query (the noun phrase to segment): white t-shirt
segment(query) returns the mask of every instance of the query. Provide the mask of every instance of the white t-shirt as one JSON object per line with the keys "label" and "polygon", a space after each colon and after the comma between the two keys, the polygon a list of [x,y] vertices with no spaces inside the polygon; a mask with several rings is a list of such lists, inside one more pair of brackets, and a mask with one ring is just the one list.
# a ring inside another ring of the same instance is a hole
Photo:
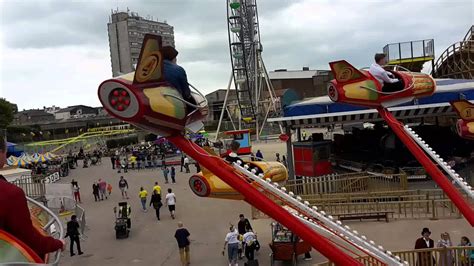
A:
{"label": "white t-shirt", "polygon": [[175,205],[176,201],[175,198],[175,194],[173,193],[169,193],[166,195],[166,199],[167,205]]}
{"label": "white t-shirt", "polygon": [[246,232],[243,236],[243,240],[247,245],[251,245],[256,239],[256,237],[254,233],[252,232]]}
{"label": "white t-shirt", "polygon": [[227,233],[226,238],[225,236],[225,240],[228,244],[232,244],[239,243],[239,242],[238,238],[239,234],[236,228],[233,232],[231,232]]}
{"label": "white t-shirt", "polygon": [[186,157],[184,160],[184,164],[189,164],[189,159]]}

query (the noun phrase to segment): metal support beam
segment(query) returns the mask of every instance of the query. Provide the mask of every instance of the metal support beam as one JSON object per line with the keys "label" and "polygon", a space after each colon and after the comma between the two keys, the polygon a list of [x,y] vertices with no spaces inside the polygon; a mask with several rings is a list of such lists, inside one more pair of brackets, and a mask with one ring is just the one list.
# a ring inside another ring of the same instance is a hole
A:
{"label": "metal support beam", "polygon": [[[224,115],[224,113],[227,109],[227,105],[228,97],[233,78],[234,77],[233,72],[232,72],[230,76],[224,100],[223,107],[221,111],[220,118],[219,120],[215,138],[215,141],[217,141]],[[235,130],[235,126],[233,125],[233,126]],[[232,124],[234,123],[232,122]],[[232,118],[231,120],[232,121]]]}
{"label": "metal support beam", "polygon": [[291,129],[288,125],[286,128],[285,126],[285,132],[289,137],[287,141],[286,140],[287,158],[287,165],[289,177],[289,179],[295,179],[294,166],[293,157],[292,140],[292,136]]}

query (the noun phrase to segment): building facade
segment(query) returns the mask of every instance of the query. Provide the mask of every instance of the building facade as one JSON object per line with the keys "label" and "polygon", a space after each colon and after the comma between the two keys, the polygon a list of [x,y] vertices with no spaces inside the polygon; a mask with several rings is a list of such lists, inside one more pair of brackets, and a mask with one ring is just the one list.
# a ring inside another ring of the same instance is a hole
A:
{"label": "building facade", "polygon": [[59,110],[54,113],[55,119],[60,120],[65,120],[73,118],[83,118],[97,116],[98,112],[97,108],[82,105],[78,105],[76,106],[72,106],[65,108]]}
{"label": "building facade", "polygon": [[114,77],[123,74],[134,71],[134,66],[137,64],[142,43],[145,34],[154,34],[162,36],[163,45],[168,46],[174,46],[174,28],[165,22],[160,22],[150,19],[146,19],[133,12],[119,12],[113,11],[107,25],[108,31],[109,43],[111,59],[112,73]]}
{"label": "building facade", "polygon": [[269,76],[277,96],[282,95],[285,90],[290,89],[294,90],[302,98],[316,97],[326,95],[326,87],[328,82],[332,79],[332,73],[328,70],[311,70],[307,67],[303,67],[302,70],[294,70],[280,69],[269,72]]}
{"label": "building facade", "polygon": [[24,110],[19,112],[14,115],[14,119],[12,124],[18,126],[25,125],[29,125],[44,122],[52,122],[56,119],[55,118],[54,114],[49,113],[44,110],[40,109],[33,109],[29,110]]}

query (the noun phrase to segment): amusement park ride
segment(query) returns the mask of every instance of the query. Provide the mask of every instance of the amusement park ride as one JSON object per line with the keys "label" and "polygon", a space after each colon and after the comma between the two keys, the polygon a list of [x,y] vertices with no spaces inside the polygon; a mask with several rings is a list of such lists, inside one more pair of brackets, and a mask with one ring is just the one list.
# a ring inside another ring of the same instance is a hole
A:
{"label": "amusement park ride", "polygon": [[[232,81],[234,83],[237,101],[236,112],[238,112],[238,130],[242,129],[242,121],[250,128],[255,127],[257,140],[261,134],[267,119],[271,111],[277,112],[277,99],[262,57],[263,48],[260,39],[260,34],[257,5],[256,0],[227,0],[227,7],[228,36],[229,44],[230,56],[232,67],[232,73],[228,85],[217,129],[216,140],[226,111],[235,130],[237,128],[233,122],[232,116],[235,114],[229,110],[232,105],[229,101],[229,94],[231,89]],[[268,95],[264,95],[265,90]]]}
{"label": "amusement park ride", "polygon": [[473,104],[466,100],[457,101],[451,102],[451,104],[458,114],[460,118],[456,124],[456,133],[462,138],[474,140],[474,104]]}
{"label": "amusement park ride", "polygon": [[[209,150],[204,149],[185,137],[185,129],[199,130],[198,126],[207,114],[208,108],[206,98],[198,91],[192,92],[196,105],[184,100],[179,92],[168,83],[163,75],[163,58],[161,52],[161,37],[153,35],[145,35],[136,71],[102,82],[98,89],[98,95],[102,104],[110,115],[143,129],[165,137],[176,146],[199,163],[203,169],[202,174],[191,176],[190,184],[193,191],[199,196],[244,200],[289,229],[337,265],[406,265],[407,263],[365,236],[324,212],[277,183],[287,179],[287,172],[284,166],[277,162],[254,162],[243,159],[231,164]],[[474,226],[474,211],[462,194],[443,173],[441,169],[472,199],[474,195],[473,189],[441,159],[413,130],[397,121],[386,107],[412,99],[430,95],[435,91],[436,86],[432,78],[428,75],[403,71],[392,71],[404,84],[404,89],[398,92],[388,93],[382,91],[382,86],[366,71],[356,69],[344,60],[330,63],[335,78],[328,87],[329,97],[334,101],[376,108],[382,117],[459,209],[469,223]],[[265,73],[259,72],[263,64],[260,54],[261,50],[258,35],[258,24],[255,0],[246,1],[229,1],[229,29],[240,41],[231,41],[231,49],[234,65],[233,78],[236,84],[240,110],[243,117],[252,117],[258,126],[257,111],[262,83],[258,81]],[[466,114],[471,111],[461,111],[460,115],[468,130],[472,134],[472,125]],[[54,223],[48,221],[42,229],[47,229]],[[0,241],[10,238],[0,233]],[[275,103],[272,98],[267,114]],[[28,262],[40,262],[34,258]]]}
{"label": "amusement park ride", "polygon": [[[399,265],[405,263],[390,252],[368,240],[327,214],[306,202],[302,202],[301,197],[297,196],[278,185],[277,181],[286,179],[285,169],[280,163],[254,162],[239,161],[238,163],[230,164],[214,154],[205,150],[183,136],[187,123],[201,119],[206,115],[207,107],[200,93],[192,93],[199,105],[193,106],[181,99],[179,93],[166,82],[162,74],[162,62],[160,52],[160,37],[147,35],[145,40],[136,72],[105,81],[99,86],[99,97],[105,108],[111,115],[142,128],[166,137],[184,152],[197,161],[204,169],[202,174],[191,177],[190,184],[196,194],[203,196],[223,198],[242,199],[259,209],[291,230],[332,261],[339,265],[357,265],[362,264],[354,256],[360,259],[367,256],[381,264],[390,265]],[[428,158],[424,152],[407,133],[409,129],[400,125],[384,108],[385,104],[407,98],[418,97],[431,94],[435,89],[434,83],[428,75],[406,73],[401,71],[393,73],[404,80],[406,89],[396,95],[386,95],[380,92],[381,86],[366,72],[357,70],[344,61],[331,64],[337,77],[328,91],[332,98],[336,100],[372,106],[378,109],[390,125],[405,142],[434,178],[452,199],[470,223],[474,224],[473,210],[457,190]],[[284,207],[274,202],[274,198],[282,200]],[[195,107],[190,113],[188,106]],[[357,89],[363,92],[358,94]]]}
{"label": "amusement park ride", "polygon": [[[474,199],[474,190],[430,147],[412,129],[398,121],[386,108],[393,105],[397,105],[418,98],[432,95],[436,88],[433,78],[426,74],[418,73],[413,73],[409,71],[397,71],[389,70],[394,76],[401,80],[404,86],[402,90],[394,92],[383,92],[383,87],[368,71],[356,69],[345,60],[329,63],[335,78],[328,85],[328,95],[332,101],[376,108],[380,115],[432,178],[443,190],[464,216],[469,223],[474,227],[474,211],[473,207],[453,183],[457,184],[460,190],[466,194],[470,199]],[[471,118],[471,104],[467,102],[452,103],[462,118],[458,125],[461,134],[466,134],[469,130],[464,128],[467,123],[464,119]],[[446,176],[452,177],[450,181]],[[442,173],[441,168],[446,174]]]}

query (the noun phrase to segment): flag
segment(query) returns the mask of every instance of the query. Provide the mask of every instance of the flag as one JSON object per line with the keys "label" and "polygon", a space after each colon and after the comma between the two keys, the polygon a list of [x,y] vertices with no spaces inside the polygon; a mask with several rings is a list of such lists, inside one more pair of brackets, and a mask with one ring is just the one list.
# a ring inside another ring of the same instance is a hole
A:
{"label": "flag", "polygon": [[26,135],[25,133],[21,133],[21,134],[24,138]]}
{"label": "flag", "polygon": [[83,130],[83,128],[80,128],[79,132],[82,132]]}
{"label": "flag", "polygon": [[30,132],[30,135],[34,137],[35,135],[35,133],[34,132]]}
{"label": "flag", "polygon": [[43,135],[43,132],[41,131],[38,132],[40,133],[38,134]]}
{"label": "flag", "polygon": [[51,132],[49,131],[46,132],[47,135],[51,135]]}
{"label": "flag", "polygon": [[65,131],[66,135],[69,131],[70,130],[66,129]]}

